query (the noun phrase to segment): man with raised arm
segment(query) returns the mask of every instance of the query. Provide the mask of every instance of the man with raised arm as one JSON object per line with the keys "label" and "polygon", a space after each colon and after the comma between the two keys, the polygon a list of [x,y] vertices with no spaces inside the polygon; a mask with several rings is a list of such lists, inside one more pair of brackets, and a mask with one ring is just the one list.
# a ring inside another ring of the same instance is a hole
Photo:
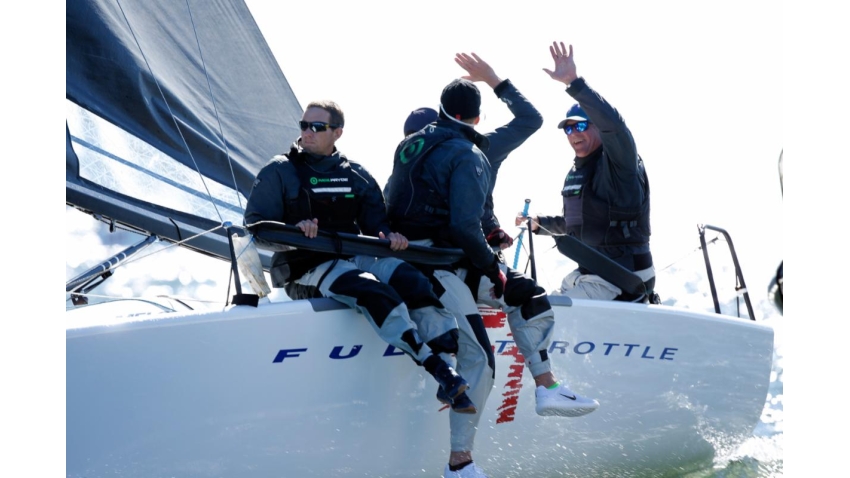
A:
{"label": "man with raised arm", "polygon": [[[414,242],[436,246],[462,248],[467,257],[465,261],[450,268],[429,271],[443,289],[437,288],[439,299],[458,318],[462,349],[458,354],[458,370],[468,377],[463,361],[463,343],[476,339],[487,353],[491,370],[495,361],[477,306],[478,301],[507,312],[510,329],[536,383],[537,414],[544,415],[581,416],[598,408],[598,402],[579,396],[557,381],[551,370],[548,349],[554,327],[554,315],[544,290],[531,279],[507,267],[492,247],[508,247],[510,238],[499,228],[492,211],[494,177],[502,161],[542,125],[542,117],[509,80],[501,80],[487,63],[474,54],[457,54],[455,61],[468,72],[467,76],[453,81],[444,88],[440,100],[438,119],[406,137],[396,149],[393,170],[385,190],[391,226]],[[472,460],[473,441],[480,414],[452,418],[452,449],[444,474],[446,478],[487,476]],[[516,116],[511,122],[486,135],[479,134],[473,127],[480,121],[480,92],[474,82],[486,82]],[[472,384],[468,393],[481,411],[492,387],[492,371],[487,383]],[[468,324],[462,324],[464,315]]]}
{"label": "man with raised arm", "polygon": [[[553,79],[566,85],[566,92],[578,102],[571,106],[557,128],[563,130],[575,154],[574,163],[565,180],[563,188],[563,216],[533,216],[531,228],[533,233],[553,236],[560,251],[564,235],[573,236],[634,273],[644,281],[646,294],[628,294],[582,265],[563,278],[560,289],[552,293],[578,298],[658,303],[658,296],[654,293],[655,271],[649,246],[650,228],[650,201],[648,177],[631,132],[618,112],[577,73],[572,44],[567,51],[563,43],[553,42],[550,52],[555,63],[555,71],[543,69]],[[527,218],[520,213],[514,221],[517,226]]]}

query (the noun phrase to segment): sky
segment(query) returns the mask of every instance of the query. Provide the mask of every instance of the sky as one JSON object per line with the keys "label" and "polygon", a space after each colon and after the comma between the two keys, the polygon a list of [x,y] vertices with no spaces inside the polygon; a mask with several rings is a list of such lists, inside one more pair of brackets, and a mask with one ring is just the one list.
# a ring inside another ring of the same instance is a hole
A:
{"label": "sky", "polygon": [[[558,192],[573,157],[562,132],[554,128],[572,101],[541,69],[553,65],[547,49],[553,40],[573,44],[579,74],[619,110],[632,131],[652,182],[652,245],[657,267],[662,268],[693,252],[698,244],[696,225],[702,223],[726,228],[731,234],[752,295],[761,295],[779,260],[788,259],[793,294],[784,309],[791,338],[786,372],[786,469],[790,477],[829,469],[844,456],[839,441],[816,441],[818,422],[844,429],[828,404],[842,396],[827,363],[842,363],[843,333],[815,333],[825,326],[831,332],[845,316],[831,298],[843,296],[843,281],[827,280],[841,271],[841,209],[846,154],[837,142],[846,135],[841,114],[850,104],[845,86],[849,79],[838,47],[848,44],[844,19],[825,2],[722,1],[575,1],[516,3],[437,1],[413,4],[366,2],[271,2],[252,0],[247,2],[302,105],[323,97],[337,101],[346,112],[346,128],[338,147],[384,182],[406,113],[417,107],[436,106],[442,86],[464,73],[452,60],[456,52],[475,52],[516,85],[544,115],[545,126],[504,162],[496,191],[496,212],[505,227],[526,198],[532,199],[531,213],[554,214],[560,209]],[[9,162],[6,168],[26,181],[7,181],[4,196],[15,225],[7,234],[7,270],[22,274],[8,294],[7,328],[0,341],[6,390],[4,434],[14,436],[6,468],[62,473],[62,460],[43,460],[64,452],[64,321],[57,302],[47,314],[23,306],[44,301],[42,294],[68,279],[68,265],[101,243],[90,223],[59,207],[61,168],[56,166],[48,187]],[[24,165],[61,152],[63,105],[62,13],[40,10],[4,18],[3,41],[8,63],[26,66],[6,78],[6,110],[14,120],[7,127],[6,158],[22,158]],[[487,131],[509,120],[506,109],[482,83],[484,119],[478,130]],[[47,40],[20,44],[31,27],[15,18],[44,19],[38,30]],[[58,272],[56,231],[65,223],[66,274]],[[785,149],[786,195],[780,193],[775,161]],[[826,206],[804,208],[812,198],[826,200]],[[816,447],[818,460],[804,460],[808,447]],[[820,225],[832,225],[821,242]],[[44,125],[55,131],[45,143]],[[546,247],[543,239],[534,244],[542,254]],[[91,240],[77,243],[78,234]]]}

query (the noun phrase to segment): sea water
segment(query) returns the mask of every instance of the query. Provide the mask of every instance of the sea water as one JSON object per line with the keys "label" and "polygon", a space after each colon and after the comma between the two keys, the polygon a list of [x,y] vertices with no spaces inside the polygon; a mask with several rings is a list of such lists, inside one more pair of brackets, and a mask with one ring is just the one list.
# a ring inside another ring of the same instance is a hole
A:
{"label": "sea water", "polygon": [[[774,352],[767,397],[761,416],[750,438],[736,448],[728,449],[721,443],[715,444],[715,459],[700,470],[683,476],[687,478],[763,478],[783,476],[783,421],[783,316],[768,298],[768,278],[773,276],[777,264],[762,264],[762,274],[743,274],[756,321],[774,328]],[[706,277],[706,268],[701,251],[667,269],[658,271],[657,289],[662,296],[662,303],[714,312],[713,302],[709,292],[710,286]],[[737,283],[734,278],[734,266],[729,255],[712,254],[710,262],[715,279],[717,292],[722,313],[749,320],[746,303],[742,295],[735,290]]]}

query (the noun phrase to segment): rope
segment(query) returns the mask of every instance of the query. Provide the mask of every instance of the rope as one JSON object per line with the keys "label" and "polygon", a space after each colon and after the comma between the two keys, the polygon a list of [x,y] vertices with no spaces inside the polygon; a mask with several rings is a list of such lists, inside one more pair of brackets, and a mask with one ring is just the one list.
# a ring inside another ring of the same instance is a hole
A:
{"label": "rope", "polygon": [[[675,260],[671,263],[663,268],[659,269],[658,272],[664,271],[667,269],[688,258],[697,252],[701,251],[701,246],[698,247],[689,252],[678,259]],[[706,242],[706,246],[707,246],[716,242],[720,239],[720,236],[717,236],[710,240]]]}
{"label": "rope", "polygon": [[[100,294],[74,293],[69,295],[82,296],[93,298],[124,300],[152,300],[152,298],[166,298],[176,300],[182,302],[191,302],[215,304],[222,303],[219,301],[214,301],[178,296],[165,295],[147,296],[144,295],[132,297],[119,296],[115,296]],[[65,302],[69,302],[72,299],[68,298]]]}
{"label": "rope", "polygon": [[226,226],[222,224],[213,228],[182,240],[173,243],[163,247],[160,249],[147,254],[128,259],[118,264],[109,270],[114,270],[120,267],[154,255],[171,248],[182,244],[193,239],[226,227]]}

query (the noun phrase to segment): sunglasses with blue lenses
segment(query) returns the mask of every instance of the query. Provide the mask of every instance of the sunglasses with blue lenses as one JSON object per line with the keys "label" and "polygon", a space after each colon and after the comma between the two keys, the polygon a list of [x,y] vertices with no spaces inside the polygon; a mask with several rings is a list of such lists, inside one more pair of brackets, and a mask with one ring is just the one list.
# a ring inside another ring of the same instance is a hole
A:
{"label": "sunglasses with blue lenses", "polygon": [[302,132],[308,130],[306,129],[311,129],[314,133],[323,132],[329,129],[335,129],[341,127],[341,125],[334,124],[330,124],[325,122],[313,122],[299,121],[299,125]]}
{"label": "sunglasses with blue lenses", "polygon": [[587,130],[589,123],[588,121],[582,121],[571,125],[567,125],[563,128],[566,134],[569,135],[573,134],[574,131],[583,132]]}

